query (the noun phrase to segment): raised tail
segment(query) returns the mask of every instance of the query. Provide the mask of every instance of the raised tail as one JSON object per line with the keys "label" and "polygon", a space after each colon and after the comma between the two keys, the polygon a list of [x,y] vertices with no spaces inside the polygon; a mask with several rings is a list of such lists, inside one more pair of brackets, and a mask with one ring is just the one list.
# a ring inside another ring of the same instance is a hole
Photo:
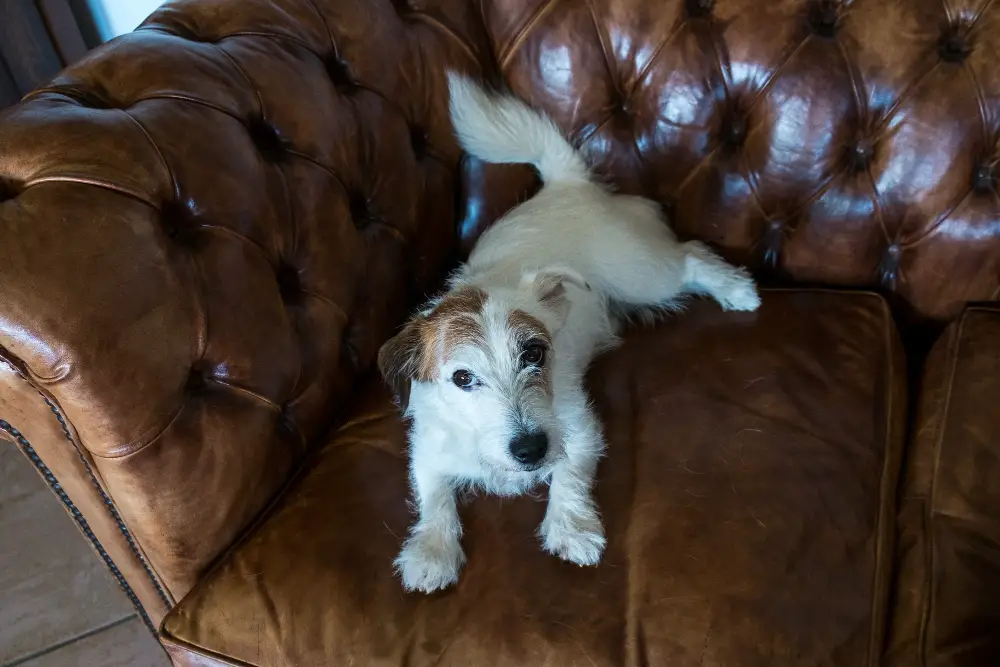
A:
{"label": "raised tail", "polygon": [[553,121],[514,97],[488,94],[485,90],[465,76],[449,71],[450,113],[457,137],[465,150],[483,161],[493,163],[525,163],[534,165],[545,182],[590,180],[590,172],[581,155],[563,136]]}

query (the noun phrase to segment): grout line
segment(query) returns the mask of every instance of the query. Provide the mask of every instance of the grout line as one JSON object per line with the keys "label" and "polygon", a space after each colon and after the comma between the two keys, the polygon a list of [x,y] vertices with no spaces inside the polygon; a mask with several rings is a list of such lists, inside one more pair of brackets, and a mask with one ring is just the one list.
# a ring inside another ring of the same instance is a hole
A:
{"label": "grout line", "polygon": [[0,667],[17,667],[30,661],[66,647],[74,643],[101,633],[137,619],[136,614],[131,614],[117,620],[84,632],[80,634],[66,639],[47,647],[15,659],[11,662],[0,663]]}

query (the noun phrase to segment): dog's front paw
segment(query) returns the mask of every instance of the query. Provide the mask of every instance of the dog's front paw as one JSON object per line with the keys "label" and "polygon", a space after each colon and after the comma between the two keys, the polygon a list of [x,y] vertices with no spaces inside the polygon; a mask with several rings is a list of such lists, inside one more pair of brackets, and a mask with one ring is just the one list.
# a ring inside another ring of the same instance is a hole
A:
{"label": "dog's front paw", "polygon": [[593,566],[599,563],[606,544],[603,526],[596,511],[588,511],[582,515],[550,509],[540,528],[540,534],[545,550],[562,559],[583,566]]}
{"label": "dog's front paw", "polygon": [[457,581],[461,568],[465,561],[465,556],[458,540],[449,536],[438,535],[431,531],[421,531],[408,538],[401,552],[393,563],[401,578],[405,590],[429,593],[446,588]]}
{"label": "dog's front paw", "polygon": [[741,270],[733,279],[731,283],[719,299],[720,304],[724,310],[737,311],[755,311],[761,306],[761,300],[755,283],[751,277]]}

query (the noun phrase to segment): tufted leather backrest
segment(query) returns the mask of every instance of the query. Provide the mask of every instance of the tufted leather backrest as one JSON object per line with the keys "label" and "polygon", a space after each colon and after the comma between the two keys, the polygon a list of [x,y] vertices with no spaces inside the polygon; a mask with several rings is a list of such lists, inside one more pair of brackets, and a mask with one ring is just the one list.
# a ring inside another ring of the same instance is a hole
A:
{"label": "tufted leather backrest", "polygon": [[476,3],[452,0],[173,0],[141,28],[98,50],[0,119],[0,344],[21,360],[34,382],[58,402],[94,463],[95,473],[173,597],[182,596],[216,555],[259,513],[295,467],[307,445],[347,407],[353,386],[406,310],[495,216],[531,190],[525,171],[462,162],[446,114],[445,66],[502,78],[512,90],[552,115],[610,182],[663,203],[681,235],[707,239],[760,271],[799,281],[884,288],[923,317],[949,319],[969,300],[992,299],[1000,283],[1000,216],[995,177],[1000,99],[1000,11],[984,0],[771,0],[510,0]]}
{"label": "tufted leather backrest", "polygon": [[752,265],[761,275],[802,282],[877,287],[923,318],[952,319],[967,301],[995,299],[1000,281],[1000,214],[996,175],[1000,145],[1000,8],[986,0],[728,0],[594,0],[586,2],[511,0],[484,3],[483,11],[497,62],[510,88],[553,116],[587,153],[592,163],[622,190],[651,197],[664,205],[680,235],[705,239],[722,248],[731,259]]}

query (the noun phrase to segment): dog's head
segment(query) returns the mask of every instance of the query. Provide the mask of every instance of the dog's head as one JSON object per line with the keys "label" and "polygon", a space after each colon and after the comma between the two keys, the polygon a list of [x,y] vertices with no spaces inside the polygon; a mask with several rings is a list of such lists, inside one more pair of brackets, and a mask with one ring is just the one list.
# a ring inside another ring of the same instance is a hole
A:
{"label": "dog's head", "polygon": [[379,368],[388,384],[393,388],[402,409],[420,420],[432,420],[453,438],[454,453],[465,462],[476,460],[484,467],[483,474],[502,477],[542,471],[563,456],[562,434],[553,408],[554,374],[558,372],[558,356],[554,346],[555,335],[566,321],[570,304],[565,286],[568,282],[589,290],[582,278],[571,271],[550,270],[527,273],[516,287],[485,290],[474,286],[457,286],[427,310],[411,319],[399,334],[383,345],[378,356]]}

